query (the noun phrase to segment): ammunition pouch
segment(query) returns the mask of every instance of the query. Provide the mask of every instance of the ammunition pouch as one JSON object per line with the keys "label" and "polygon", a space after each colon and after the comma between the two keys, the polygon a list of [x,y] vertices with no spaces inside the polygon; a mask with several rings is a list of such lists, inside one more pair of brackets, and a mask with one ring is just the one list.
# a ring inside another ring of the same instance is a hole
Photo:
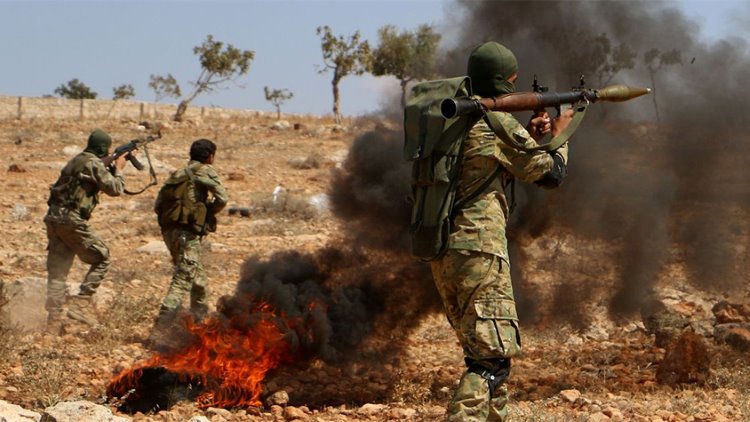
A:
{"label": "ammunition pouch", "polygon": [[478,374],[488,382],[489,387],[490,397],[492,398],[496,389],[501,385],[505,383],[509,377],[511,365],[511,359],[507,358],[487,360],[480,361],[469,358],[465,358],[465,362],[467,366],[467,371]]}

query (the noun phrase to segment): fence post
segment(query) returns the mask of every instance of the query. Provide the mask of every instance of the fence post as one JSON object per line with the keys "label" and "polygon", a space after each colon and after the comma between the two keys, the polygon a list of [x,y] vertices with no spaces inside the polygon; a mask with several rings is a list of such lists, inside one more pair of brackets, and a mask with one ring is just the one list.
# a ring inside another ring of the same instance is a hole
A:
{"label": "fence post", "polygon": [[140,110],[139,121],[144,121],[145,113],[145,103],[141,102],[140,105]]}
{"label": "fence post", "polygon": [[84,120],[85,118],[85,106],[84,99],[80,99],[80,111],[79,116],[80,120]]}
{"label": "fence post", "polygon": [[24,107],[23,106],[23,97],[19,95],[18,99],[17,118],[19,120],[21,120],[23,116]]}

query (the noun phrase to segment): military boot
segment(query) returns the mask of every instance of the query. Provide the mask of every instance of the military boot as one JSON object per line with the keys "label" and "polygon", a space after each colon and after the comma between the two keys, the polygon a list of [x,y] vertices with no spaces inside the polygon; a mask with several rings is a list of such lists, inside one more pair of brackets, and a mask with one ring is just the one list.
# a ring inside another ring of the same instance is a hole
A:
{"label": "military boot", "polygon": [[98,319],[96,315],[92,296],[79,295],[69,297],[67,302],[69,305],[67,315],[72,319],[90,326],[93,327],[98,325]]}
{"label": "military boot", "polygon": [[165,351],[169,349],[171,345],[171,339],[177,314],[177,310],[170,310],[162,307],[154,322],[151,332],[146,342],[146,346],[154,350],[161,351]]}
{"label": "military boot", "polygon": [[62,309],[58,311],[49,311],[45,331],[51,335],[58,336],[63,334],[63,314]]}

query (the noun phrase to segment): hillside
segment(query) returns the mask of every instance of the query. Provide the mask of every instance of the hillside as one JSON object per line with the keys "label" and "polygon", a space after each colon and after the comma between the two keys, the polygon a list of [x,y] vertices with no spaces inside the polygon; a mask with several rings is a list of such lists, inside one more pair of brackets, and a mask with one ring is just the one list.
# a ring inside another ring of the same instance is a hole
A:
{"label": "hillside", "polygon": [[[389,335],[377,330],[355,346],[358,352],[339,362],[313,356],[273,368],[264,382],[260,407],[204,408],[194,400],[177,401],[172,407],[151,412],[125,412],[107,399],[105,389],[114,376],[153,356],[145,341],[172,273],[152,209],[157,187],[138,196],[104,197],[90,222],[111,249],[112,268],[96,296],[102,327],[93,331],[72,325],[60,338],[43,334],[46,273],[46,237],[43,221],[49,187],[66,161],[83,148],[88,132],[97,127],[109,131],[118,144],[145,133],[138,120],[55,120],[36,117],[30,120],[0,120],[0,171],[4,172],[5,187],[0,192],[0,217],[7,237],[0,247],[0,276],[9,299],[0,331],[0,400],[39,413],[59,402],[86,401],[107,406],[119,417],[142,421],[210,420],[215,421],[278,420],[442,420],[444,407],[463,368],[460,348],[444,317],[437,312],[399,314],[397,308],[386,307],[375,325],[401,321]],[[604,303],[594,296],[585,309],[585,324],[562,323],[548,312],[522,325],[524,355],[514,361],[509,387],[513,420],[542,421],[574,420],[697,421],[747,420],[750,416],[750,375],[745,341],[750,314],[743,314],[744,292],[704,293],[689,282],[679,253],[671,250],[669,265],[660,273],[655,298],[667,311],[611,320]],[[354,140],[366,133],[386,130],[364,117],[339,126],[322,117],[290,117],[290,127],[275,129],[273,116],[214,117],[210,115],[180,123],[162,122],[164,137],[148,148],[160,181],[185,161],[190,143],[199,138],[215,139],[219,148],[215,165],[230,193],[230,206],[221,214],[218,231],[206,238],[203,263],[210,279],[210,304],[234,293],[247,259],[273,260],[279,252],[290,251],[317,256],[333,244],[346,252],[345,225],[333,214],[325,197]],[[513,240],[522,243],[525,292],[534,291],[536,296],[523,298],[545,308],[560,297],[554,290],[561,278],[580,280],[581,289],[608,290],[616,281],[616,274],[601,257],[617,253],[616,241],[592,241],[581,234],[553,228],[540,238],[520,236]],[[125,179],[131,189],[142,187],[149,178],[129,167]],[[87,268],[77,260],[67,280],[73,293]],[[383,278],[424,277],[424,272],[401,272],[393,266]],[[715,325],[738,323],[735,337],[717,335]],[[676,333],[662,334],[675,326],[658,319],[665,315],[686,320]],[[727,297],[735,306],[723,314],[712,309]],[[335,269],[361,275],[365,266]],[[274,202],[272,192],[281,184],[286,192]],[[247,217],[229,211],[247,207]],[[693,326],[694,338],[681,330]],[[672,364],[671,375],[658,374]],[[380,355],[374,351],[390,349],[396,352]],[[10,411],[0,403],[0,416]]]}

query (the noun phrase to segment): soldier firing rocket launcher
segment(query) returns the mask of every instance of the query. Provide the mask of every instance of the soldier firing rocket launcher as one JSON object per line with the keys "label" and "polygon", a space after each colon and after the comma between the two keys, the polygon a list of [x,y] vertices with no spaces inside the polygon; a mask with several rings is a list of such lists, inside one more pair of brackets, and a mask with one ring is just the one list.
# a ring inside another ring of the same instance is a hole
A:
{"label": "soldier firing rocket launcher", "polygon": [[539,88],[535,81],[535,92],[519,92],[497,96],[498,97],[475,99],[466,97],[462,98],[445,98],[440,105],[440,110],[443,117],[447,119],[469,114],[479,113],[485,111],[502,111],[506,112],[523,111],[532,111],[554,106],[559,111],[561,105],[566,104],[593,103],[601,101],[614,102],[623,102],[649,93],[651,89],[623,85],[621,84],[608,86],[600,89],[585,89],[583,78],[581,78],[581,86],[569,92],[548,92]]}

